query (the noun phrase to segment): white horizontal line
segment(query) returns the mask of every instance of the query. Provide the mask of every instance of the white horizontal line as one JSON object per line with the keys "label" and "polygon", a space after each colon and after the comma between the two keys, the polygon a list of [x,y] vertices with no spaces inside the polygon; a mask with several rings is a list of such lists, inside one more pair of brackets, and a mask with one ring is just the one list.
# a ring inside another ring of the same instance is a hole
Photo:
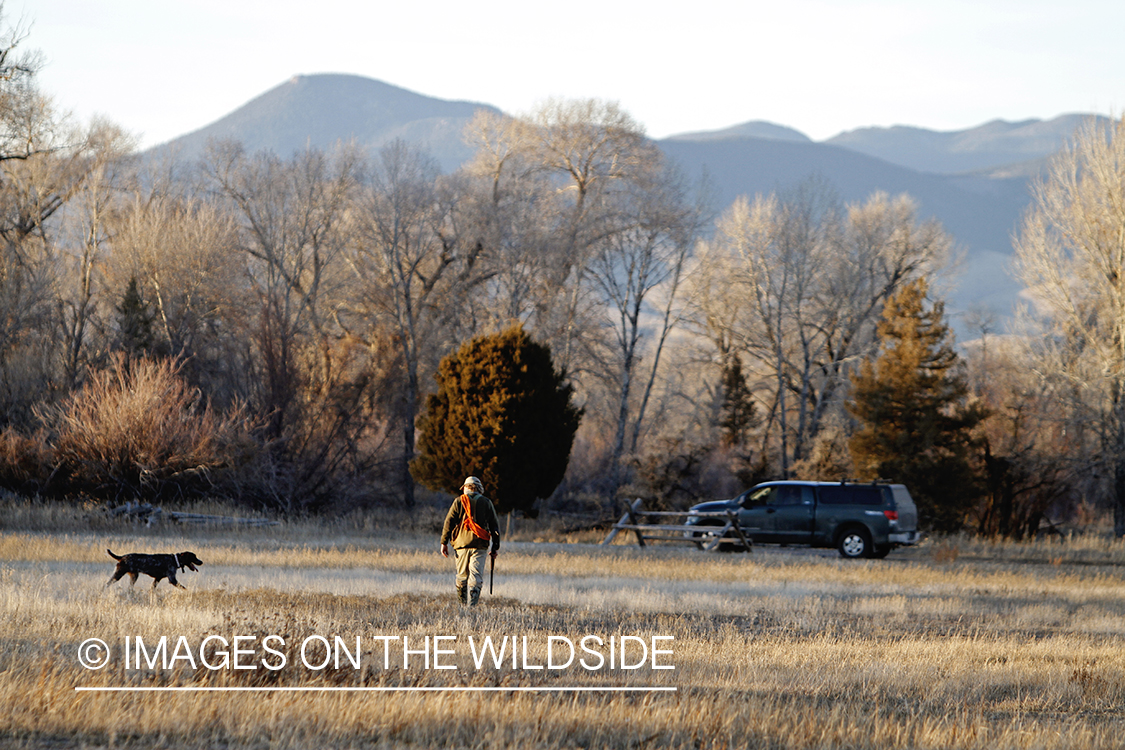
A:
{"label": "white horizontal line", "polygon": [[675,692],[679,689],[675,687],[632,687],[610,686],[576,687],[473,687],[469,686],[435,687],[254,687],[248,686],[206,687],[178,686],[158,687],[110,686],[106,687],[79,687],[74,688],[76,692]]}

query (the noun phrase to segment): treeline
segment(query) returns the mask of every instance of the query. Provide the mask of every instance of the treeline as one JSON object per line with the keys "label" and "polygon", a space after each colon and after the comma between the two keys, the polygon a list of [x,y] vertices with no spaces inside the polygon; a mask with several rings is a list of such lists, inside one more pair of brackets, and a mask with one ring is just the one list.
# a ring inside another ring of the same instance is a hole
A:
{"label": "treeline", "polygon": [[[550,350],[584,414],[565,479],[549,503],[559,510],[602,510],[627,493],[675,507],[768,477],[838,479],[869,474],[875,464],[853,461],[852,439],[865,425],[854,401],[853,378],[888,345],[879,328],[888,300],[922,279],[934,289],[950,259],[952,242],[938,224],[919,221],[910,198],[879,195],[845,207],[813,179],[786,193],[741,200],[715,216],[707,204],[705,183],[691,185],[617,105],[598,101],[553,101],[525,118],[480,113],[464,133],[477,155],[455,174],[442,174],[427,154],[401,141],[372,153],[347,144],[285,156],[245,152],[238,143],[213,143],[198,163],[152,162],[135,156],[127,134],[105,122],[73,127],[35,85],[35,60],[19,56],[19,35],[9,37],[0,66],[0,484],[22,492],[120,497],[222,494],[251,505],[295,513],[417,501],[408,463],[417,455],[416,425],[441,360],[471,338],[517,324]],[[1125,495],[1125,407],[1119,380],[1077,385],[1062,346],[1069,340],[1048,314],[1044,331],[1032,339],[999,338],[981,316],[979,341],[942,370],[961,384],[938,410],[977,409],[982,418],[955,438],[971,472],[948,493],[942,524],[1016,536],[1036,531],[1047,511],[1093,513]]]}

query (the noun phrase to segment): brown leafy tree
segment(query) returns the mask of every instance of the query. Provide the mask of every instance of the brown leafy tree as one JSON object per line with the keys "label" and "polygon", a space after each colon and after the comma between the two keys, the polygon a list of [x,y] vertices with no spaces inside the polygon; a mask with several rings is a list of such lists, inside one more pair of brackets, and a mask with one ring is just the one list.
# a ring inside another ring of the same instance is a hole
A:
{"label": "brown leafy tree", "polygon": [[953,530],[960,526],[969,507],[979,493],[978,480],[970,460],[971,430],[986,416],[982,408],[966,403],[967,384],[957,368],[959,359],[951,344],[949,330],[943,321],[943,306],[939,301],[926,309],[927,284],[923,278],[908,283],[887,302],[878,330],[881,351],[875,361],[867,361],[853,378],[854,398],[848,409],[862,424],[848,443],[857,472],[865,479],[883,478],[906,484],[916,500],[923,523],[939,530]]}
{"label": "brown leafy tree", "polygon": [[538,499],[549,497],[564,475],[582,411],[571,403],[572,391],[564,372],[555,369],[549,348],[533,341],[520,325],[498,334],[478,337],[443,359],[437,374],[438,391],[427,398],[425,410],[419,419],[419,456],[411,462],[411,472],[418,482],[435,491],[454,491],[468,474],[481,477],[499,512],[529,511]]}

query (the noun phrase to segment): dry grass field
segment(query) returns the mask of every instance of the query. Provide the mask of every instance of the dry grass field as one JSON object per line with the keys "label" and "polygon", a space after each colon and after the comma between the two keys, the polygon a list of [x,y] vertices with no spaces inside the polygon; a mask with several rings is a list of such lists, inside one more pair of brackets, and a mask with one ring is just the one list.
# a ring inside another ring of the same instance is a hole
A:
{"label": "dry grass field", "polygon": [[[438,555],[432,517],[401,533],[369,521],[250,529],[130,526],[75,512],[9,504],[0,511],[0,746],[7,748],[376,748],[381,747],[688,748],[1120,748],[1125,734],[1125,545],[1097,538],[1004,545],[954,539],[894,553],[884,561],[843,561],[827,551],[757,550],[751,554],[707,554],[688,548],[601,547],[524,525],[498,558],[495,593],[474,610],[461,609],[452,598],[452,564]],[[118,553],[193,550],[206,564],[179,577],[188,590],[150,586],[150,578],[104,586],[114,567],[106,547]],[[628,640],[627,670],[597,643],[566,666],[562,637],[577,645],[587,635]],[[519,646],[519,659],[476,664],[473,649],[485,636]],[[93,637],[110,645],[109,665],[96,671],[81,666],[79,645]],[[139,637],[154,665],[123,664],[124,642]],[[345,647],[340,664],[317,668],[337,635]],[[159,637],[166,635],[169,664],[155,663]],[[75,689],[143,687],[130,693]]]}

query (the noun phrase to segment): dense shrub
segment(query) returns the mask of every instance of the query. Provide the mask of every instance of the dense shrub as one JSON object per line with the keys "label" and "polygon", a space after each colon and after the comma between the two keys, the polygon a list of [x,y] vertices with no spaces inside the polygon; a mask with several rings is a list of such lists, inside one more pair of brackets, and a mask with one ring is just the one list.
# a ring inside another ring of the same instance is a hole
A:
{"label": "dense shrub", "polygon": [[249,461],[256,452],[245,413],[237,407],[225,416],[217,414],[180,376],[180,364],[170,360],[129,359],[120,356],[109,369],[94,373],[84,387],[56,406],[39,411],[47,432],[25,442],[26,464],[37,450],[50,457],[54,470],[47,491],[81,491],[101,496],[124,497],[176,495],[193,495],[212,490],[221,478],[218,473]]}
{"label": "dense shrub", "polygon": [[0,487],[24,494],[31,495],[38,493],[52,472],[53,456],[42,433],[30,437],[22,434],[11,427],[0,432]]}

